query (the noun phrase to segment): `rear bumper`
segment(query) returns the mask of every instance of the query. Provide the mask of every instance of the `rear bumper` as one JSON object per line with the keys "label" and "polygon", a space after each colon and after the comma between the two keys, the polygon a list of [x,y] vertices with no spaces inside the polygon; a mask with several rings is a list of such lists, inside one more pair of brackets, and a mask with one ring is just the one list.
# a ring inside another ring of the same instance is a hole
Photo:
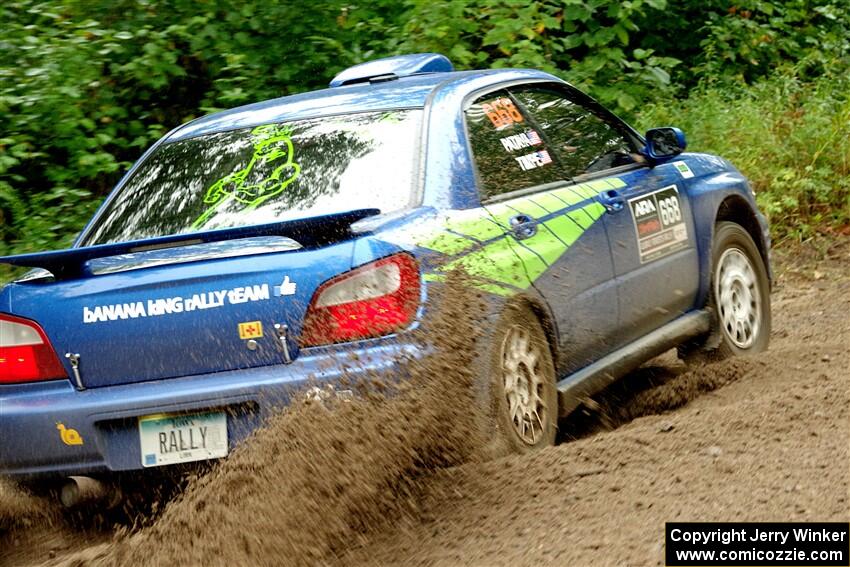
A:
{"label": "rear bumper", "polygon": [[[102,474],[143,469],[137,423],[139,417],[159,413],[187,412],[222,409],[228,411],[228,434],[230,450],[278,409],[288,404],[293,397],[310,385],[324,386],[367,376],[384,375],[388,378],[400,375],[399,361],[419,354],[417,347],[383,339],[357,348],[327,348],[313,354],[303,351],[301,356],[291,364],[273,366],[77,391],[68,380],[0,387],[0,474],[23,479],[54,476]],[[57,424],[78,431],[83,444],[66,445],[61,438]]]}

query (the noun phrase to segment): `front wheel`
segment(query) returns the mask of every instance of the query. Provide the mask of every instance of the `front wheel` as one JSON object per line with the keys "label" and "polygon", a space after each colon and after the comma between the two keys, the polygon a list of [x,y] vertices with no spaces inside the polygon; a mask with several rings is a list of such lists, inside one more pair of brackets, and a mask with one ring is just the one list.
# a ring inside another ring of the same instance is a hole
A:
{"label": "front wheel", "polygon": [[490,355],[490,370],[492,406],[498,436],[511,452],[526,452],[554,444],[556,434],[558,413],[554,365],[546,336],[537,317],[527,308],[512,307],[504,313],[494,335]]}
{"label": "front wheel", "polygon": [[750,236],[740,225],[730,222],[717,223],[712,252],[712,280],[708,306],[712,313],[712,330],[703,344],[680,348],[680,352],[687,362],[699,362],[705,359],[718,360],[733,356],[762,352],[767,349],[771,327],[771,315],[768,277],[766,268],[757,247]]}

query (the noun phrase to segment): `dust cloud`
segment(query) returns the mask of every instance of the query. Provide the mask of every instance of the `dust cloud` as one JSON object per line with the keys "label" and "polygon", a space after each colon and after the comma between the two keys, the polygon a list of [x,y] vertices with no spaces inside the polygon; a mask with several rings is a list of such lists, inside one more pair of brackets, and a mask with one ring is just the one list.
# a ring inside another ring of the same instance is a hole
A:
{"label": "dust cloud", "polygon": [[167,507],[155,523],[136,532],[122,534],[95,554],[75,559],[77,565],[314,565],[326,563],[373,531],[405,517],[416,517],[422,480],[433,470],[473,460],[484,438],[474,379],[476,328],[474,313],[480,312],[479,298],[463,285],[447,285],[429,329],[419,331],[421,356],[403,360],[404,376],[394,385],[376,380],[355,385],[356,397],[344,401],[330,397],[321,402],[306,397],[284,410],[208,474],[198,478]]}

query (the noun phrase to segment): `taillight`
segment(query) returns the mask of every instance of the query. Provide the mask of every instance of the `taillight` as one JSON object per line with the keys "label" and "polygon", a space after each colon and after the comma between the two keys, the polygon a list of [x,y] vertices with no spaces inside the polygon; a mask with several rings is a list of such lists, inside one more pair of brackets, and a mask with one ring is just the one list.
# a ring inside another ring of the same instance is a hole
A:
{"label": "taillight", "polygon": [[41,327],[34,322],[5,314],[0,314],[0,383],[27,382],[63,378],[67,375]]}
{"label": "taillight", "polygon": [[414,319],[420,300],[420,276],[418,266],[414,258],[407,254],[401,253],[381,259],[325,282],[315,293],[305,316],[301,345],[305,347],[349,341],[386,335],[408,326]]}

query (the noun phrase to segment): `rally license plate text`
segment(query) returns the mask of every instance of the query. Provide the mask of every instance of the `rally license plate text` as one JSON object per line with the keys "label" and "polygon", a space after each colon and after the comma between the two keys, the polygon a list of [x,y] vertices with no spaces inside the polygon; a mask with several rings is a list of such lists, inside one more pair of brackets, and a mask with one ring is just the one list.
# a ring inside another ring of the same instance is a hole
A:
{"label": "rally license plate text", "polygon": [[179,415],[158,415],[139,418],[139,429],[143,467],[151,467],[226,457],[228,451],[227,420],[224,412],[211,412],[203,414]]}

